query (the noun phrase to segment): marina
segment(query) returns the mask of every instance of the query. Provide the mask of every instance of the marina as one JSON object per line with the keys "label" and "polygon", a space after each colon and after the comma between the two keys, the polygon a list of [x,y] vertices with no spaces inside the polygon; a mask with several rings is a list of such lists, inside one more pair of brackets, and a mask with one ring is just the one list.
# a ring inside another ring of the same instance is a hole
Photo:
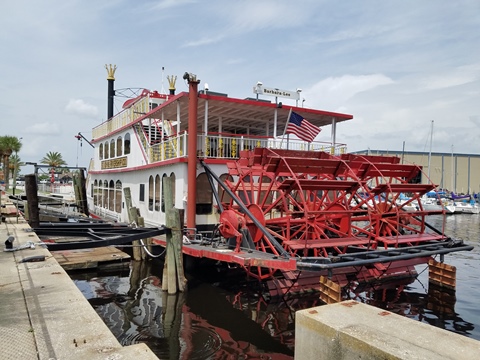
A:
{"label": "marina", "polygon": [[[203,272],[185,273],[189,280],[188,292],[169,295],[161,291],[162,267],[156,260],[147,265],[142,262],[132,262],[131,268],[120,272],[96,271],[70,274],[75,283],[122,344],[126,345],[145,341],[160,358],[170,356],[172,351],[186,351],[184,347],[195,350],[191,358],[204,359],[231,355],[239,358],[252,356],[276,359],[293,359],[295,335],[295,311],[321,305],[318,293],[304,293],[296,297],[270,298],[238,272],[227,277],[214,270]],[[353,300],[387,310],[413,320],[453,332],[480,341],[480,319],[476,306],[480,291],[479,285],[480,235],[480,217],[457,214],[448,217],[446,232],[456,237],[467,239],[476,248],[469,252],[458,252],[445,257],[446,262],[457,267],[457,286],[454,294],[436,289],[429,284],[427,266],[417,266],[418,277],[411,282],[393,282],[387,286],[377,285],[361,288],[354,281],[343,293],[343,300]],[[442,220],[437,216],[429,219],[433,226]],[[174,341],[170,336],[175,331]]]}
{"label": "marina", "polygon": [[[266,298],[239,274],[230,276],[219,270],[188,273],[189,287],[187,292],[168,296],[161,290],[162,268],[154,262],[147,266],[133,262],[130,270],[116,273],[99,271],[70,274],[76,284],[122,344],[127,345],[142,341],[147,343],[159,357],[168,357],[172,351],[180,351],[180,344],[186,342],[197,351],[195,359],[220,358],[228,354],[240,357],[254,356],[274,359],[293,358],[295,335],[295,311],[321,305],[318,293],[305,293],[298,297],[274,299]],[[476,248],[468,253],[457,253],[446,256],[446,262],[457,267],[457,288],[454,294],[429,286],[427,266],[417,267],[418,277],[410,283],[393,283],[388,287],[375,286],[358,289],[355,283],[344,294],[344,299],[354,300],[396,313],[410,319],[453,332],[480,341],[480,317],[477,310],[477,300],[480,295],[480,278],[479,274],[480,254],[480,217],[460,215],[448,216],[447,232],[466,240]],[[170,322],[160,314],[173,304],[174,315],[170,314]],[[176,332],[175,341],[168,337],[172,330]],[[436,224],[439,219],[432,218],[432,224]],[[218,357],[212,356],[215,351]]]}
{"label": "marina", "polygon": [[[189,285],[187,291],[170,295],[162,289],[161,261],[130,261],[128,269],[114,270],[100,266],[94,270],[70,271],[70,277],[81,292],[80,298],[68,283],[59,283],[52,296],[59,297],[58,292],[67,291],[66,300],[75,295],[75,302],[87,299],[108,328],[117,340],[120,345],[110,345],[102,351],[123,353],[132,351],[145,357],[150,348],[160,359],[165,357],[211,359],[232,356],[236,358],[257,357],[276,359],[292,359],[295,352],[295,311],[323,305],[317,292],[286,294],[279,298],[270,298],[257,281],[246,278],[244,271],[234,271],[227,267],[205,267],[189,272],[190,263],[185,264]],[[476,340],[480,338],[479,328],[480,320],[476,311],[476,301],[478,297],[479,217],[475,215],[456,214],[448,217],[446,232],[474,246],[471,252],[457,252],[446,256],[446,260],[458,269],[457,291],[453,292],[435,288],[428,282],[427,268],[417,267],[418,278],[410,282],[403,281],[361,288],[355,281],[344,288],[343,298],[375,306],[417,321],[448,330]],[[46,351],[50,356],[70,350],[69,358],[83,358],[93,345],[97,353],[101,347],[98,342],[103,336],[91,343],[93,319],[89,320],[88,336],[84,335],[76,318],[64,317],[45,299],[40,303],[35,303],[27,312],[40,313],[46,310],[56,314],[55,323],[76,320],[71,349],[63,343],[60,349],[49,343],[49,336],[57,336],[46,322],[38,331],[35,318],[29,320],[33,325],[34,332],[48,338],[44,345],[34,336],[34,342],[48,350],[39,350],[28,346],[22,348],[24,353]],[[2,255],[13,256],[21,265],[2,260],[2,266],[24,266],[30,271],[47,268],[50,273],[68,279],[64,271],[48,251],[40,248],[36,250],[25,249]],[[3,200],[5,215],[2,236],[13,235],[21,245],[31,241],[40,244],[36,235],[25,231],[28,227],[22,217],[18,217],[12,203],[6,204]],[[13,325],[8,318],[2,317],[5,322],[3,337],[18,329],[19,320]],[[36,289],[52,286],[42,269],[42,276],[48,283],[35,282]],[[19,356],[18,348],[8,346],[3,351],[10,356]],[[429,217],[429,224],[436,226],[444,221],[442,216]],[[2,278],[2,284],[12,290],[15,283],[12,279]],[[129,347],[146,343],[148,348]],[[22,337],[21,341],[32,342],[31,337]],[[39,261],[27,260],[39,256],[43,257]],[[84,345],[79,349],[78,338]],[[8,270],[3,272],[5,276],[12,273]],[[16,306],[23,302],[15,301]]]}
{"label": "marina", "polygon": [[[291,285],[296,291],[318,289],[318,285],[308,282],[307,272],[327,276],[342,288],[353,278],[363,281],[413,276],[415,265],[426,264],[431,256],[471,250],[472,246],[448,237],[443,231],[444,225],[434,229],[426,223],[426,217],[444,212],[443,206],[430,208],[421,199],[436,188],[420,165],[400,163],[400,157],[352,154],[347,152],[347,145],[337,140],[336,125],[353,119],[352,115],[298,106],[299,92],[273,91],[259,82],[252,88],[256,98],[233,98],[224,93],[209,91],[207,84],[199,91],[200,78],[186,71],[183,76],[189,92],[176,93],[176,76],[168,76],[169,94],[143,88],[123,103],[122,110],[114,115],[115,81],[116,65],[106,65],[108,88],[108,120],[92,129],[93,158],[86,176],[85,200],[90,216],[137,226],[174,228],[181,232],[177,245],[183,254],[196,260],[220,261],[229,267],[241,267],[250,278],[276,284],[270,288],[275,293],[287,292]],[[330,142],[318,142],[314,139],[327,125],[331,131]],[[153,243],[168,248],[168,232],[166,238],[154,237]],[[295,106],[278,102],[279,97],[297,101]],[[398,201],[406,192],[410,196],[405,202]],[[274,96],[275,100],[261,99],[260,95]],[[175,217],[175,225],[167,224],[169,217]],[[184,287],[178,275],[179,288]]]}

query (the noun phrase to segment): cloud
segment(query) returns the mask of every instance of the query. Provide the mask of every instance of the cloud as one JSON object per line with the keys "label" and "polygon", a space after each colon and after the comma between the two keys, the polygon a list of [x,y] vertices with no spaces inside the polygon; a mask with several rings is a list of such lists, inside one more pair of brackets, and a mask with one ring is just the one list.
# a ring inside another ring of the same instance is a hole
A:
{"label": "cloud", "polygon": [[420,86],[424,89],[429,90],[442,89],[467,84],[474,81],[480,79],[480,63],[472,64],[468,66],[462,66],[457,68],[445,70],[445,72],[429,76],[425,78],[420,81]]}
{"label": "cloud", "polygon": [[[270,31],[274,31],[278,29],[301,27],[306,23],[311,13],[309,6],[301,6],[286,1],[282,2],[273,0],[265,1],[248,0],[250,1],[232,2],[223,2],[214,8],[213,17],[204,16],[203,22],[207,19],[208,25],[200,29],[199,34],[200,39],[190,41],[183,45],[183,47],[190,47],[207,45],[220,42],[225,39],[235,37],[257,31],[264,31],[266,36]],[[215,29],[213,34],[211,29]]]}
{"label": "cloud", "polygon": [[65,108],[65,111],[70,114],[77,115],[81,116],[96,117],[98,113],[98,110],[96,106],[91,105],[87,103],[81,99],[70,99],[68,103]]}
{"label": "cloud", "polygon": [[58,124],[47,122],[43,122],[45,123],[37,123],[27,127],[24,131],[27,134],[40,135],[44,135],[53,136],[60,135],[61,133],[60,126],[59,128]]}
{"label": "cloud", "polygon": [[340,77],[330,77],[320,81],[304,91],[303,96],[306,100],[310,108],[313,105],[322,108],[327,108],[333,111],[337,111],[343,105],[351,98],[360,93],[366,91],[385,85],[391,84],[395,83],[392,79],[382,74],[371,74],[369,75],[344,75]]}

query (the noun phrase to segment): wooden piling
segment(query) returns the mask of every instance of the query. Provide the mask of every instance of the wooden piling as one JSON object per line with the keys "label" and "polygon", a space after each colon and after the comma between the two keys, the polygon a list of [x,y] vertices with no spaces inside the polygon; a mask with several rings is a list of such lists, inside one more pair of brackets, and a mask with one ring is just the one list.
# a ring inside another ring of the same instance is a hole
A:
{"label": "wooden piling", "polygon": [[73,185],[75,196],[75,201],[77,208],[79,212],[89,216],[89,212],[87,203],[86,198],[86,183],[84,174],[81,168],[78,172],[73,175]]}
{"label": "wooden piling", "polygon": [[166,236],[166,254],[162,287],[162,289],[168,291],[169,294],[174,294],[178,291],[182,292],[185,290],[186,280],[184,276],[182,252],[182,245],[183,239],[181,215],[180,210],[173,207],[173,183],[174,179],[171,177],[163,177],[163,181],[164,197],[166,213],[166,227],[172,230]]}
{"label": "wooden piling", "polygon": [[35,174],[30,174],[25,176],[25,190],[27,198],[28,212],[28,222],[31,228],[35,228],[39,227],[39,222],[40,222],[39,218],[38,197],[38,192]]}
{"label": "wooden piling", "polygon": [[[151,252],[152,252],[152,238],[146,238],[148,239],[143,239],[144,244],[148,251]],[[138,216],[137,221],[137,223],[139,227],[143,227],[145,226],[144,219],[142,216]],[[142,260],[146,260],[148,259],[146,251],[141,251],[141,256]]]}
{"label": "wooden piling", "polygon": [[88,217],[90,215],[89,212],[87,200],[87,199],[86,178],[84,169],[80,169],[79,172],[79,184],[80,204],[80,211]]}
{"label": "wooden piling", "polygon": [[[132,206],[131,192],[129,187],[126,187],[122,190],[124,191],[125,203],[127,208],[129,220],[130,223],[134,223],[138,225],[139,212],[138,208]],[[141,245],[139,240],[132,241],[133,249],[133,260],[142,260],[142,250],[140,246]]]}

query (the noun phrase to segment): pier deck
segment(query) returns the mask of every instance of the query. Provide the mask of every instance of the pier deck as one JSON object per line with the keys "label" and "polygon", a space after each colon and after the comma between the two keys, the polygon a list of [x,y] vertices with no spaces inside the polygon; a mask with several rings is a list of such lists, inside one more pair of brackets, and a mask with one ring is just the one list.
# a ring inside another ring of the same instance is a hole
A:
{"label": "pier deck", "polygon": [[[10,236],[14,236],[13,248],[31,242],[36,243],[40,241],[34,232],[27,232],[31,227],[21,218],[7,217],[5,222],[0,223],[0,306],[0,353],[3,359],[123,359],[159,359],[144,343],[122,347],[61,266],[48,250],[38,246],[33,249],[27,249],[10,252],[3,252],[5,240]],[[45,256],[45,261],[21,262],[32,256]]]}

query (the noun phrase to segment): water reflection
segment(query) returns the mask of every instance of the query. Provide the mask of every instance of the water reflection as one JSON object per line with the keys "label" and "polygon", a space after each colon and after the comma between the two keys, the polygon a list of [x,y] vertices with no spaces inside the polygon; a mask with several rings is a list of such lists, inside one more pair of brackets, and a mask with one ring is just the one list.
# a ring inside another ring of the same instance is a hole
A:
{"label": "water reflection", "polygon": [[[133,262],[129,271],[122,273],[93,273],[71,274],[77,285],[115,335],[123,345],[144,342],[161,358],[182,359],[292,359],[294,348],[294,315],[296,310],[321,305],[318,294],[309,294],[287,300],[267,298],[241,275],[233,274],[228,277],[197,272],[189,275],[188,291],[175,295],[169,295],[161,290],[161,262]],[[480,216],[455,215],[447,218],[446,233],[455,238],[462,238],[476,247],[472,252],[456,253],[444,257],[446,262],[457,267],[457,292],[451,292],[436,288],[428,283],[428,270],[426,266],[416,268],[419,274],[417,280],[366,288],[354,283],[345,291],[344,297],[373,305],[425,323],[480,340],[480,316],[477,310],[476,299],[480,296],[479,277],[480,252],[478,247],[480,240]],[[441,219],[433,217],[428,221],[434,226],[440,226]]]}

